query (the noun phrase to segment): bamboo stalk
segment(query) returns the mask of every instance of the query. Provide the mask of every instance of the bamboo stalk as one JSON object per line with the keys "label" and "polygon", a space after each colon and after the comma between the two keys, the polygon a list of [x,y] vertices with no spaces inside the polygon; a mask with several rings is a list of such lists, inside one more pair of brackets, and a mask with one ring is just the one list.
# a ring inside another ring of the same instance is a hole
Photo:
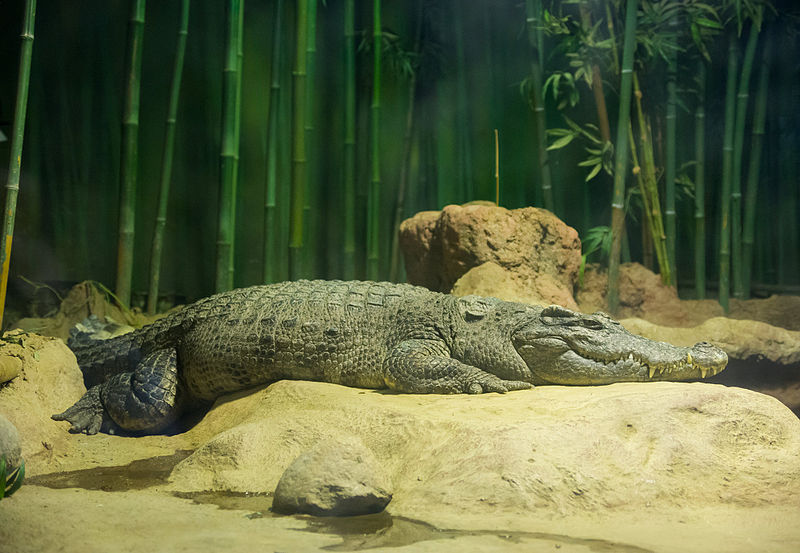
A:
{"label": "bamboo stalk", "polygon": [[379,245],[380,197],[381,180],[380,169],[380,150],[381,70],[382,32],[381,21],[381,0],[373,0],[373,81],[372,100],[370,109],[371,117],[371,179],[368,197],[367,218],[367,279],[372,280],[378,280]]}
{"label": "bamboo stalk", "polygon": [[9,169],[5,188],[6,192],[5,207],[3,218],[3,232],[0,247],[0,264],[2,271],[0,278],[0,327],[2,327],[8,281],[17,202],[20,181],[21,163],[30,78],[30,71],[34,37],[34,33],[36,6],[36,0],[26,0],[21,37],[20,62],[18,76],[13,124],[12,129]]}
{"label": "bamboo stalk", "polygon": [[698,90],[698,101],[695,112],[695,207],[694,211],[695,225],[695,281],[696,299],[704,299],[706,287],[706,268],[705,205],[705,97],[707,74],[705,61],[701,59],[698,62],[697,78]]}
{"label": "bamboo stalk", "polygon": [[639,147],[641,151],[642,166],[641,167],[644,187],[642,191],[643,198],[647,198],[645,215],[653,240],[654,248],[658,262],[661,279],[665,285],[672,285],[671,268],[666,245],[666,237],[660,204],[656,175],[652,136],[650,125],[645,116],[642,106],[642,95],[639,85],[638,76],[634,72],[633,77],[633,85],[639,131]]}
{"label": "bamboo stalk", "polygon": [[132,0],[130,4],[130,16],[128,28],[128,41],[126,90],[123,116],[120,179],[120,196],[116,285],[115,290],[116,295],[124,306],[129,306],[131,294],[135,229],[135,211],[136,189],[138,174],[138,142],[142,48],[145,18],[145,0]]}
{"label": "bamboo stalk", "polygon": [[624,207],[625,189],[625,182],[628,160],[628,150],[625,146],[627,132],[629,124],[635,43],[637,0],[627,0],[623,47],[623,56],[621,70],[620,99],[615,156],[614,185],[611,207],[612,211],[612,220],[611,224],[612,242],[609,261],[607,298],[609,311],[613,314],[617,310],[619,302],[619,269],[621,241],[625,215]]}
{"label": "bamboo stalk", "polygon": [[190,6],[190,0],[182,0],[180,21],[170,92],[168,111],[165,128],[165,138],[160,177],[158,207],[152,243],[150,269],[150,277],[147,310],[149,314],[154,314],[156,310],[158,297],[164,234],[167,218],[167,212],[174,151],[176,122],[185,52]]}
{"label": "bamboo stalk", "polygon": [[494,129],[495,159],[495,194],[496,201],[495,202],[497,206],[500,206],[499,197],[500,199],[500,183],[499,160],[499,134],[498,129]]}
{"label": "bamboo stalk", "polygon": [[749,82],[758,39],[759,31],[755,24],[751,24],[750,30],[743,60],[736,103],[736,114],[734,136],[733,167],[731,177],[731,203],[730,207],[731,227],[731,270],[733,278],[734,297],[744,299],[742,257],[742,236],[741,232],[742,218],[741,202],[742,198],[741,182],[742,176],[742,164],[747,107],[749,99]]}
{"label": "bamboo stalk", "polygon": [[344,108],[344,150],[343,223],[344,227],[343,238],[343,276],[347,281],[355,278],[355,253],[356,249],[355,214],[356,194],[355,190],[356,166],[355,150],[356,146],[356,101],[355,44],[355,31],[354,27],[355,13],[354,0],[345,0],[344,7],[344,71],[345,75]]}
{"label": "bamboo stalk", "polygon": [[307,174],[307,167],[305,133],[305,110],[306,88],[306,49],[308,26],[308,3],[302,0],[297,2],[296,25],[296,36],[295,61],[293,74],[292,139],[292,176],[290,206],[289,268],[290,279],[295,280],[301,276],[302,270],[303,226],[303,210],[305,203],[305,193]]}
{"label": "bamboo stalk", "polygon": [[228,260],[228,275],[227,279],[230,289],[234,287],[236,239],[236,218],[239,194],[238,193],[241,126],[242,92],[243,68],[243,40],[244,18],[244,0],[240,0],[241,4],[238,15],[238,20],[236,52],[236,64],[234,130],[233,138],[234,142],[233,160],[232,199],[230,207],[231,233],[231,245]]}
{"label": "bamboo stalk", "polygon": [[541,0],[526,0],[526,17],[529,43],[533,52],[531,58],[531,74],[534,118],[537,140],[537,156],[539,164],[539,175],[544,208],[550,211],[554,211],[554,205],[549,157],[547,149],[546,130],[546,116],[544,102],[542,95],[542,68],[541,61],[543,53],[541,49],[542,42],[541,29],[541,20],[542,9]]}
{"label": "bamboo stalk", "polygon": [[266,284],[279,281],[279,263],[278,256],[279,232],[277,206],[278,186],[278,166],[279,114],[281,94],[280,78],[282,70],[282,54],[281,25],[283,9],[283,0],[277,0],[276,4],[273,33],[271,77],[268,116],[268,147],[267,156],[265,202],[264,237],[263,279]]}
{"label": "bamboo stalk", "polygon": [[[611,136],[610,125],[604,93],[601,71],[599,65],[596,63],[592,65],[592,78],[591,87],[593,94],[598,123],[598,128],[600,132],[600,136],[604,143],[611,144]],[[591,198],[591,188],[585,184],[582,188],[583,216],[583,232],[587,231],[592,227],[591,220],[592,205]],[[591,13],[586,3],[581,3],[579,7],[582,23],[587,33],[592,28]],[[624,242],[622,252],[624,260],[626,251],[625,244],[627,244],[627,232],[624,232],[623,237]],[[609,28],[613,30],[613,22]]]}
{"label": "bamboo stalk", "polygon": [[235,209],[236,148],[237,85],[239,62],[238,52],[239,40],[239,22],[242,5],[241,0],[230,0],[226,12],[226,43],[225,62],[223,70],[223,90],[222,133],[220,157],[220,194],[219,198],[216,279],[216,292],[222,292],[233,288],[231,265],[235,227],[234,215]]}
{"label": "bamboo stalk", "polygon": [[467,72],[464,48],[464,36],[463,7],[462,2],[457,1],[453,3],[455,46],[456,52],[456,127],[458,156],[457,163],[457,180],[460,185],[459,196],[468,201],[474,199],[474,183],[472,169],[472,154],[470,130],[470,114],[468,98],[468,88],[466,76]]}
{"label": "bamboo stalk", "polygon": [[737,53],[735,37],[731,34],[729,41],[725,107],[725,117],[723,143],[722,172],[720,211],[719,279],[719,302],[726,314],[729,309],[730,279],[730,242],[731,236],[729,223],[730,213],[731,176],[732,170],[733,140],[737,62]]}
{"label": "bamboo stalk", "polygon": [[[408,88],[408,104],[403,142],[403,147],[392,228],[391,262],[390,269],[390,280],[395,282],[399,281],[401,270],[399,240],[399,228],[402,221],[406,203],[406,197],[408,190],[408,182],[411,169],[411,159],[415,114],[416,87],[418,70],[418,65],[409,77]],[[422,26],[424,17],[424,0],[418,0],[418,13],[417,28],[415,34],[414,49],[415,57],[419,57],[421,49]]]}
{"label": "bamboo stalk", "polygon": [[742,243],[742,287],[746,298],[750,294],[751,279],[753,260],[754,235],[756,212],[757,194],[760,175],[760,165],[765,126],[769,79],[771,47],[771,42],[767,36],[764,47],[762,63],[760,68],[753,123],[748,174],[748,181],[746,193]]}
{"label": "bamboo stalk", "polygon": [[[666,253],[670,269],[670,281],[677,289],[676,232],[675,186],[677,162],[677,124],[676,115],[677,93],[677,51],[672,50],[668,58],[667,81],[667,100],[665,122],[666,131],[665,142],[665,193],[664,220],[666,239]],[[670,23],[673,28],[677,23],[677,18],[673,17]],[[677,36],[673,34],[673,40],[677,40]]]}
{"label": "bamboo stalk", "polygon": [[318,165],[314,141],[315,132],[314,117],[315,119],[314,108],[316,76],[316,36],[317,14],[317,0],[308,0],[308,10],[307,21],[308,27],[306,47],[306,82],[304,131],[305,135],[307,166],[303,211],[304,230],[303,243],[303,272],[305,276],[313,276],[316,271],[315,248],[311,238],[316,236],[317,218],[311,216],[312,203],[316,204],[317,191],[318,187],[315,169]]}

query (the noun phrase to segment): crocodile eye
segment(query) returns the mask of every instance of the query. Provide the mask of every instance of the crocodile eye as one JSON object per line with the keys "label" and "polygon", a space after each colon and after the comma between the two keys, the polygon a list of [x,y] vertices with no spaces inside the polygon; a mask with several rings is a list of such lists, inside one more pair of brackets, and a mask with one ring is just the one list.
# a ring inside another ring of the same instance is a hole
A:
{"label": "crocodile eye", "polygon": [[604,328],[605,324],[602,321],[590,318],[586,318],[581,320],[581,325],[589,329],[594,329],[598,330]]}
{"label": "crocodile eye", "polygon": [[551,305],[544,308],[540,315],[540,319],[544,324],[557,325],[575,325],[578,321],[578,314],[566,308],[556,305]]}

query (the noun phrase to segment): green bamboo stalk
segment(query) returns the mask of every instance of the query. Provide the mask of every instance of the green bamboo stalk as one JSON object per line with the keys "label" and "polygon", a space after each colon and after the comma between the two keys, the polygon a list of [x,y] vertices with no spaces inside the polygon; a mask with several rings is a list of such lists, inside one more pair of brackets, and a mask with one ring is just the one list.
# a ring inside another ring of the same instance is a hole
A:
{"label": "green bamboo stalk", "polygon": [[347,281],[355,278],[355,253],[356,249],[355,234],[355,212],[356,194],[355,189],[356,159],[355,155],[356,141],[356,107],[355,38],[355,31],[354,27],[355,15],[354,0],[345,0],[344,7],[344,71],[345,75],[344,108],[344,133],[343,214],[344,218],[343,245],[343,276]]}
{"label": "green bamboo stalk", "polygon": [[460,186],[460,197],[467,201],[474,199],[474,184],[472,168],[472,154],[470,130],[470,111],[468,107],[468,88],[466,76],[467,72],[464,45],[463,3],[457,0],[453,4],[454,27],[456,58],[456,126],[458,154],[457,179]]}
{"label": "green bamboo stalk", "polygon": [[283,8],[283,0],[277,0],[276,4],[273,33],[271,77],[268,116],[268,143],[266,177],[266,188],[264,230],[263,280],[266,284],[279,281],[279,262],[278,258],[279,226],[277,209],[278,181],[279,114],[281,93],[280,77],[282,70],[282,55],[281,24]]}
{"label": "green bamboo stalk", "polygon": [[697,71],[698,99],[695,114],[695,207],[694,211],[695,225],[695,281],[696,299],[705,299],[706,283],[706,256],[705,205],[705,95],[707,76],[706,62],[700,58]]}
{"label": "green bamboo stalk", "polygon": [[[677,162],[677,124],[676,115],[677,93],[677,50],[672,50],[668,57],[667,80],[667,100],[665,122],[665,194],[664,217],[666,240],[666,252],[670,268],[670,280],[677,288],[676,255],[676,223],[675,186]],[[677,18],[673,18],[670,24],[674,27],[677,23]],[[673,35],[673,40],[676,40],[676,35]]]}
{"label": "green bamboo stalk", "polygon": [[231,238],[231,245],[228,260],[228,281],[230,288],[234,288],[235,261],[236,221],[239,175],[239,165],[241,130],[242,90],[243,70],[243,45],[244,13],[244,0],[240,0],[241,6],[238,15],[238,22],[236,52],[236,92],[234,122],[233,174],[230,212]]}
{"label": "green bamboo stalk", "polygon": [[771,47],[768,35],[764,44],[762,64],[760,68],[753,121],[751,144],[750,149],[751,153],[748,171],[748,181],[745,200],[745,207],[742,244],[742,267],[743,279],[742,286],[745,296],[749,296],[753,261],[753,253],[757,195],[760,173],[760,165],[765,128],[766,112],[768,93]]}
{"label": "green bamboo stalk", "polygon": [[741,182],[742,176],[742,164],[747,107],[749,99],[749,82],[759,34],[759,29],[752,23],[750,30],[743,60],[736,103],[736,114],[734,136],[733,167],[731,177],[731,203],[730,207],[732,248],[731,253],[731,270],[733,278],[734,297],[744,299],[742,256],[742,236],[741,232],[742,218],[741,202],[742,198]]}
{"label": "green bamboo stalk", "polygon": [[122,143],[120,177],[120,197],[117,266],[117,275],[115,292],[121,303],[127,307],[130,303],[133,269],[133,259],[135,228],[135,204],[138,173],[138,139],[141,72],[145,15],[145,0],[132,0],[130,4],[130,16],[128,28],[128,41],[126,91],[122,124]]}
{"label": "green bamboo stalk", "polygon": [[[418,70],[419,64],[409,76],[408,89],[408,103],[404,136],[403,141],[403,147],[392,228],[391,260],[390,269],[390,280],[394,282],[399,281],[401,274],[401,265],[399,241],[399,228],[403,218],[405,208],[409,177],[411,170],[411,160],[415,115],[415,106]],[[424,15],[424,0],[418,0],[418,10],[417,28],[415,34],[414,49],[415,57],[419,57],[421,50],[421,40]]]}
{"label": "green bamboo stalk", "polygon": [[[592,68],[592,78],[591,87],[594,98],[600,136],[604,143],[611,144],[611,136],[610,125],[604,93],[601,71],[598,63],[593,63]],[[592,209],[591,194],[591,188],[585,184],[582,187],[583,219],[583,231],[587,231],[592,227],[591,220]],[[587,33],[592,27],[591,12],[586,2],[579,5],[582,24]],[[623,242],[622,255],[624,261],[626,254],[629,260],[629,250],[626,246],[627,242],[627,233],[626,230],[623,234]],[[613,23],[610,23],[609,29],[613,29]]]}
{"label": "green bamboo stalk", "polygon": [[619,303],[619,268],[621,243],[625,214],[624,208],[625,188],[625,183],[628,161],[628,149],[625,145],[630,118],[630,111],[633,70],[633,63],[635,44],[637,0],[627,0],[621,72],[620,99],[615,156],[614,183],[613,195],[611,204],[612,214],[611,230],[612,234],[612,242],[609,261],[607,298],[609,311],[615,314]]}
{"label": "green bamboo stalk", "polygon": [[233,288],[231,265],[235,227],[234,215],[235,209],[236,145],[237,85],[239,61],[238,53],[239,39],[239,22],[242,5],[241,0],[230,0],[226,12],[226,43],[225,62],[223,70],[223,89],[222,134],[220,158],[220,193],[219,200],[216,278],[216,292],[223,292]]}
{"label": "green bamboo stalk", "polygon": [[731,35],[729,41],[725,107],[725,115],[723,145],[720,213],[719,279],[719,303],[727,314],[729,307],[730,283],[730,243],[731,235],[729,223],[730,217],[730,201],[732,181],[731,176],[732,172],[733,138],[735,111],[736,78],[737,68],[737,52],[735,36]]}
{"label": "green bamboo stalk", "polygon": [[[606,102],[604,92],[603,82],[600,68],[598,64],[594,64],[592,68],[593,73],[591,86],[594,98],[598,121],[598,126],[601,138],[605,144],[611,144],[611,134]],[[583,216],[584,232],[593,227],[591,219],[592,214],[591,187],[584,183],[583,188]],[[624,248],[627,243],[627,232],[623,226],[623,248],[622,252],[624,261],[627,252],[627,260],[630,260],[629,249]]]}
{"label": "green bamboo stalk", "polygon": [[370,109],[371,117],[371,179],[368,197],[367,218],[367,279],[372,280],[378,280],[379,269],[380,191],[381,185],[380,162],[380,153],[381,69],[382,34],[381,19],[381,0],[373,0],[373,83],[372,100]]}
{"label": "green bamboo stalk", "polygon": [[552,212],[554,209],[554,205],[550,167],[546,136],[546,116],[544,102],[542,96],[542,68],[541,61],[543,53],[541,49],[542,42],[541,21],[542,7],[541,0],[526,0],[526,18],[529,43],[532,49],[531,64],[532,93],[534,117],[537,140],[537,156],[539,164],[539,175],[544,208]]}
{"label": "green bamboo stalk", "polygon": [[305,122],[304,126],[307,162],[307,172],[303,211],[304,228],[303,271],[306,276],[312,276],[316,273],[315,244],[311,238],[317,236],[316,230],[318,218],[311,217],[312,203],[316,203],[317,191],[318,187],[315,170],[318,165],[316,158],[314,139],[315,132],[314,125],[314,109],[316,74],[316,36],[317,14],[317,0],[308,0],[308,15],[307,19],[308,27],[306,47],[306,69]]}
{"label": "green bamboo stalk", "polygon": [[155,313],[157,305],[162,256],[164,232],[166,224],[169,193],[174,153],[175,133],[183,67],[184,62],[190,6],[190,0],[182,0],[180,21],[171,85],[168,111],[165,128],[165,137],[160,178],[158,207],[153,237],[151,253],[149,290],[147,305],[147,311],[151,314]]}
{"label": "green bamboo stalk", "polygon": [[30,78],[30,72],[34,35],[36,0],[26,0],[21,38],[20,62],[18,76],[14,116],[12,130],[9,169],[5,188],[6,192],[5,209],[3,215],[3,232],[0,247],[0,264],[2,271],[0,278],[0,327],[2,327],[9,271],[17,202],[20,181],[21,163]]}
{"label": "green bamboo stalk", "polygon": [[672,285],[671,266],[667,251],[666,239],[657,183],[652,136],[650,125],[645,116],[642,106],[642,93],[639,85],[638,76],[634,72],[633,79],[633,85],[639,131],[639,147],[641,151],[642,164],[641,168],[644,187],[642,196],[647,198],[645,216],[653,242],[662,282],[666,285]]}
{"label": "green bamboo stalk", "polygon": [[307,168],[305,134],[306,67],[308,20],[308,2],[301,0],[296,4],[296,34],[295,63],[293,73],[292,130],[292,170],[290,208],[289,267],[289,275],[292,280],[298,279],[302,272],[302,259],[305,193],[307,174]]}

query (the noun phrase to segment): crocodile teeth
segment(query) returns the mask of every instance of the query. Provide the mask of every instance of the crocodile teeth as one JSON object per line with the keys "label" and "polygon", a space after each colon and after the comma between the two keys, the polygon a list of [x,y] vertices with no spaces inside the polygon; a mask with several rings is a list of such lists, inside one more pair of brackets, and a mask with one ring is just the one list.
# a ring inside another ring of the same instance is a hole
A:
{"label": "crocodile teeth", "polygon": [[691,365],[692,363],[692,358],[691,353],[687,353],[687,363]]}
{"label": "crocodile teeth", "polygon": [[655,369],[656,370],[654,366],[650,366],[648,367],[649,371],[649,378],[652,379],[655,373]]}
{"label": "crocodile teeth", "polygon": [[706,376],[709,371],[709,370],[703,367],[700,368],[701,378],[706,378]]}

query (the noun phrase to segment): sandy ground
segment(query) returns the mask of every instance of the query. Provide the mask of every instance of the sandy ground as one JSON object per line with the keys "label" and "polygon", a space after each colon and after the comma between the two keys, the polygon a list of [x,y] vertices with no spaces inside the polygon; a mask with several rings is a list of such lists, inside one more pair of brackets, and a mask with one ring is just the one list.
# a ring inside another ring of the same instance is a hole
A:
{"label": "sandy ground", "polygon": [[562,519],[530,521],[530,531],[504,531],[504,520],[485,520],[472,524],[450,519],[442,512],[434,524],[388,516],[356,517],[343,522],[309,517],[279,517],[263,511],[268,502],[261,498],[255,508],[242,504],[226,508],[176,497],[156,487],[133,491],[107,492],[73,488],[55,489],[29,484],[0,504],[0,550],[7,552],[99,552],[184,551],[200,552],[305,551],[352,551],[366,549],[378,551],[521,551],[706,552],[796,552],[800,546],[800,519],[797,510],[770,506],[726,509],[688,506],[667,519],[644,512]]}

